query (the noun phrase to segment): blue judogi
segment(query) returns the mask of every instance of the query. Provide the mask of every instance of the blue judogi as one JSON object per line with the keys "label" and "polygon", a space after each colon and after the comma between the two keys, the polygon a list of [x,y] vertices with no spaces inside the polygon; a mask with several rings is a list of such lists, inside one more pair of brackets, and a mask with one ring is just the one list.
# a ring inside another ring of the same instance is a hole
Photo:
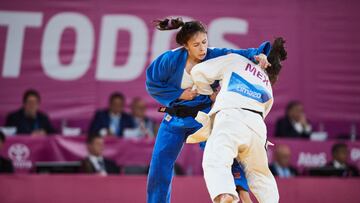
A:
{"label": "blue judogi", "polygon": [[234,177],[234,181],[236,186],[240,186],[243,190],[248,191],[249,191],[249,188],[248,183],[246,178],[245,173],[242,167],[238,162],[237,160],[234,160],[232,167],[232,173]]}
{"label": "blue judogi", "polygon": [[[147,193],[147,203],[166,203],[170,202],[171,184],[174,164],[188,135],[193,133],[198,130],[201,126],[194,118],[190,117],[181,118],[176,116],[171,116],[166,113],[160,126],[154,147],[148,176]],[[184,90],[180,88],[188,54],[187,50],[182,47],[174,50],[165,52],[152,62],[146,71],[146,88],[149,94],[164,106],[171,107],[180,106],[178,105],[193,107],[202,104],[209,104],[209,108],[202,110],[209,113],[211,101],[208,95],[200,95],[189,101],[180,100],[178,99]],[[253,60],[255,55],[262,53],[268,55],[271,48],[270,42],[264,42],[258,48],[254,48],[239,50],[212,48],[208,48],[206,56],[203,61],[225,55],[231,53],[236,53]]]}

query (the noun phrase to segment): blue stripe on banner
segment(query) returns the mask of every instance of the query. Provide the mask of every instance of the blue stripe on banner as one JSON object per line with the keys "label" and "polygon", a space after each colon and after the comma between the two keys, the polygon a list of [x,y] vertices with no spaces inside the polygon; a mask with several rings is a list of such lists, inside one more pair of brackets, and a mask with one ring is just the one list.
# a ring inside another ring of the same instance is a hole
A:
{"label": "blue stripe on banner", "polygon": [[262,87],[258,85],[253,85],[247,81],[239,75],[233,72],[230,79],[228,87],[228,91],[230,91],[238,93],[244,96],[255,100],[259,102],[264,103],[271,99],[271,95]]}

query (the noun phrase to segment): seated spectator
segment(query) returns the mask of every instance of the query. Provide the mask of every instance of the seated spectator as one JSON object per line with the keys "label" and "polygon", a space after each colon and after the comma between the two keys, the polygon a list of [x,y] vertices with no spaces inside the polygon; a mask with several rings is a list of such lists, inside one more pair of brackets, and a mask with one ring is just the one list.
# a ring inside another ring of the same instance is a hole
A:
{"label": "seated spectator", "polygon": [[[0,157],[0,174],[3,173],[13,173],[14,171],[13,164],[12,166],[12,161],[8,159],[1,156]],[[0,130],[0,152],[2,149],[3,145],[5,142],[5,136]]]}
{"label": "seated spectator", "polygon": [[290,165],[291,153],[290,148],[286,145],[279,145],[275,147],[274,156],[274,160],[272,164],[271,163],[269,167],[274,176],[285,178],[293,177],[298,175],[298,173],[296,169]]}
{"label": "seated spectator", "polygon": [[131,104],[131,112],[135,122],[136,128],[136,132],[132,135],[131,136],[138,138],[147,137],[154,138],[155,133],[155,127],[156,129],[155,123],[153,120],[146,116],[146,105],[145,101],[138,97],[137,97],[135,98],[134,98]]}
{"label": "seated spectator", "polygon": [[9,114],[6,119],[6,123],[5,126],[12,127],[16,127],[16,134],[30,134],[34,136],[41,136],[53,133],[55,133],[55,131],[49,120],[48,116],[44,113],[39,110],[40,100],[40,96],[38,92],[34,90],[27,90],[23,96],[23,106],[18,110]]}
{"label": "seated spectator", "polygon": [[116,92],[110,96],[109,103],[109,108],[107,109],[97,111],[90,125],[89,133],[92,134],[108,135],[112,135],[120,137],[123,136],[124,129],[131,128],[135,128],[135,123],[132,117],[128,114],[124,112],[125,98],[123,94]]}
{"label": "seated spectator", "polygon": [[340,143],[336,143],[338,144],[334,144],[332,148],[332,161],[328,163],[327,163],[326,167],[332,167],[335,169],[343,169],[342,176],[344,177],[355,176],[359,176],[359,172],[357,168],[347,162],[349,156],[349,152],[346,144]]}
{"label": "seated spectator", "polygon": [[88,153],[89,153],[88,157],[81,161],[81,166],[80,171],[84,173],[96,173],[101,175],[114,174],[119,174],[120,170],[118,166],[112,161],[104,158],[103,156],[104,144],[104,138],[100,136],[93,135],[89,135],[87,138],[87,145]]}
{"label": "seated spectator", "polygon": [[296,101],[291,101],[293,102],[289,102],[286,108],[286,115],[282,118],[278,119],[276,125],[275,136],[280,137],[301,138],[309,138],[311,133],[312,128],[308,121],[307,122],[306,116],[303,109],[303,105],[300,102]]}

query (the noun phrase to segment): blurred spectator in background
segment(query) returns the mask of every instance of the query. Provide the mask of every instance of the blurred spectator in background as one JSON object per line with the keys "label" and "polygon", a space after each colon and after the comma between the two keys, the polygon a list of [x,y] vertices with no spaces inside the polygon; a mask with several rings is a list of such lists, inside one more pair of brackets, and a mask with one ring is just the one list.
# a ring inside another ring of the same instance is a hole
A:
{"label": "blurred spectator in background", "polygon": [[[12,166],[12,161],[8,159],[1,156],[0,157],[0,174],[3,173],[13,173],[14,171],[13,164]],[[0,130],[0,152],[2,149],[3,145],[5,142],[5,136]]]}
{"label": "blurred spectator in background", "polygon": [[278,145],[275,147],[274,156],[274,160],[272,164],[271,163],[269,167],[274,176],[285,178],[293,177],[298,175],[296,168],[295,168],[290,165],[291,153],[290,148],[286,145]]}
{"label": "blurred spectator in background", "polygon": [[286,114],[284,117],[277,120],[276,127],[275,136],[279,137],[300,138],[309,138],[311,133],[312,128],[310,124],[308,122],[305,115],[304,111],[303,106],[300,102],[296,101],[293,101],[289,102],[286,108]]}
{"label": "blurred spectator in background", "polygon": [[332,167],[335,169],[340,169],[344,170],[342,174],[342,176],[346,177],[353,176],[359,176],[359,172],[357,168],[354,166],[348,163],[348,158],[349,152],[346,144],[340,143],[336,143],[338,144],[334,144],[332,148],[332,161],[327,164],[326,167]]}
{"label": "blurred spectator in background", "polygon": [[104,144],[104,138],[100,136],[94,135],[89,135],[86,142],[87,144],[88,153],[89,153],[88,157],[81,161],[81,167],[80,171],[84,173],[95,173],[103,175],[112,174],[119,174],[120,170],[118,166],[113,161],[106,159],[103,156]]}
{"label": "blurred spectator in background", "polygon": [[91,134],[110,135],[114,135],[119,137],[123,136],[124,130],[128,128],[135,128],[135,123],[132,117],[128,114],[124,112],[125,100],[125,96],[117,91],[110,96],[109,101],[109,108],[104,110],[97,111],[90,125],[89,133]]}
{"label": "blurred spectator in background", "polygon": [[55,131],[49,120],[48,116],[44,113],[39,110],[40,101],[40,97],[39,93],[35,90],[30,89],[25,92],[23,96],[23,106],[18,110],[9,114],[6,119],[6,123],[5,126],[10,127],[16,127],[16,134],[30,134],[34,136],[41,136],[53,133],[55,133]]}
{"label": "blurred spectator in background", "polygon": [[137,138],[153,138],[156,133],[156,128],[155,123],[153,120],[146,116],[146,104],[144,100],[143,101],[140,97],[136,97],[132,100],[131,107],[131,113],[134,119],[136,127],[136,133],[128,136],[133,136]]}

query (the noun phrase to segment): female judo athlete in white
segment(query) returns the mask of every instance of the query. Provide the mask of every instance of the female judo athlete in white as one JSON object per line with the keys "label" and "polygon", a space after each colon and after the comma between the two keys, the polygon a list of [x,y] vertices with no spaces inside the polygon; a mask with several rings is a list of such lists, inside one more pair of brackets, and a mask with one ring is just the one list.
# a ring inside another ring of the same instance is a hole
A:
{"label": "female judo athlete in white", "polygon": [[266,150],[266,144],[267,140],[266,131],[266,127],[263,119],[267,116],[272,106],[273,102],[272,86],[276,80],[281,68],[281,61],[285,60],[287,56],[284,46],[285,41],[281,38],[277,38],[273,43],[272,49],[268,57],[271,66],[265,70],[244,57],[234,54],[230,54],[206,61],[195,66],[191,71],[191,75],[198,92],[204,95],[211,95],[213,91],[210,86],[215,80],[220,80],[221,87],[211,111],[207,115],[203,112],[199,112],[196,120],[204,125],[202,128],[187,139],[187,143],[192,143],[207,140],[203,160],[203,167],[206,184],[212,200],[215,202],[238,202],[239,198],[235,188],[233,177],[231,171],[231,166],[235,157],[243,166],[250,189],[260,203],[275,203],[279,201],[279,196],[276,182],[268,167],[268,162]]}

